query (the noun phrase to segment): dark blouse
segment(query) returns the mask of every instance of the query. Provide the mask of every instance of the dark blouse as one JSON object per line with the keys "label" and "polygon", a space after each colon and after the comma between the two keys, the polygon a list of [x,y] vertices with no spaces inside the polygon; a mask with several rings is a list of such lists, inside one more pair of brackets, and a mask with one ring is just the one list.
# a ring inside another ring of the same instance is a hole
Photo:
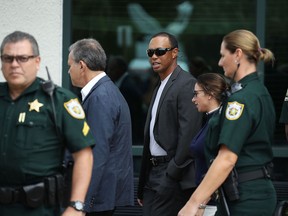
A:
{"label": "dark blouse", "polygon": [[203,176],[204,176],[208,169],[208,168],[205,157],[204,151],[205,139],[208,126],[208,122],[211,117],[216,110],[206,115],[206,121],[204,125],[192,141],[190,145],[190,150],[192,155],[195,159],[196,173],[195,178],[195,182],[198,186],[202,180]]}

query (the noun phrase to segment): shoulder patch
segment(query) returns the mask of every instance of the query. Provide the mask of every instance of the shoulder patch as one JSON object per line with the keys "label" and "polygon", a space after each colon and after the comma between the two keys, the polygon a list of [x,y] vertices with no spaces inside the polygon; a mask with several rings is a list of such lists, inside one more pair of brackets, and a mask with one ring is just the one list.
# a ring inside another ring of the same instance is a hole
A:
{"label": "shoulder patch", "polygon": [[228,102],[228,105],[226,109],[226,114],[225,114],[227,119],[230,120],[237,120],[242,114],[244,108],[244,104],[241,104],[235,101],[233,102]]}
{"label": "shoulder patch", "polygon": [[64,103],[64,106],[70,115],[75,118],[79,119],[83,119],[85,118],[85,114],[83,109],[77,98],[73,99],[72,99],[67,102]]}

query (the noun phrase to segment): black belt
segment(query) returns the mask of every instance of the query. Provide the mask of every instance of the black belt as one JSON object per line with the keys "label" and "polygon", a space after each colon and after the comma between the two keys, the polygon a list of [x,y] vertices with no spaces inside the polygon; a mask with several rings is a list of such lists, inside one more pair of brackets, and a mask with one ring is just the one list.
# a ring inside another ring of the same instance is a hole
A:
{"label": "black belt", "polygon": [[165,163],[169,162],[171,158],[168,156],[152,156],[150,159],[151,162],[153,166],[157,166],[161,163]]}
{"label": "black belt", "polygon": [[271,177],[270,172],[266,167],[265,165],[264,167],[263,167],[259,169],[242,173],[238,173],[238,183],[244,182],[257,179],[266,178],[270,179]]}
{"label": "black belt", "polygon": [[0,204],[4,204],[4,205],[16,203],[20,203],[30,207],[34,208],[38,207],[43,204],[46,204],[50,206],[55,206],[61,203],[62,197],[62,192],[64,185],[64,180],[62,174],[56,174],[58,175],[45,177],[43,181],[34,184],[16,187],[0,187]]}
{"label": "black belt", "polygon": [[20,189],[12,188],[7,187],[7,188],[0,187],[0,204],[8,204],[18,202],[23,202],[25,200],[25,196],[24,191]]}
{"label": "black belt", "polygon": [[[21,203],[25,204],[31,207],[37,207],[34,205],[39,203],[37,202],[39,202],[43,203],[44,197],[44,193],[45,189],[44,182],[41,182],[33,185],[29,185],[17,188],[9,187],[0,187],[0,204],[4,204]],[[34,197],[30,199],[29,200],[29,196]],[[33,199],[35,199],[35,203]]]}

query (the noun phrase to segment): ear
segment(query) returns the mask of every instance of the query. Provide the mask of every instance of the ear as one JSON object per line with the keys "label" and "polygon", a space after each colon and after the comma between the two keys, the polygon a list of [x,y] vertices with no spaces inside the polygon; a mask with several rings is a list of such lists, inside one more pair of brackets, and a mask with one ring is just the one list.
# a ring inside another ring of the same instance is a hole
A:
{"label": "ear", "polygon": [[177,57],[178,55],[179,49],[178,48],[174,48],[172,51],[172,55],[173,59]]}
{"label": "ear", "polygon": [[242,49],[238,48],[235,50],[236,57],[239,59],[242,57],[243,53]]}
{"label": "ear", "polygon": [[80,69],[79,67],[80,76],[85,76],[86,74],[86,69],[87,67],[84,61],[80,60],[79,65]]}
{"label": "ear", "polygon": [[37,64],[36,67],[37,71],[39,71],[40,67],[41,58],[39,55],[38,58],[37,56],[35,60]]}
{"label": "ear", "polygon": [[80,64],[80,69],[84,69],[86,66],[85,62],[81,60],[80,59],[79,66]]}

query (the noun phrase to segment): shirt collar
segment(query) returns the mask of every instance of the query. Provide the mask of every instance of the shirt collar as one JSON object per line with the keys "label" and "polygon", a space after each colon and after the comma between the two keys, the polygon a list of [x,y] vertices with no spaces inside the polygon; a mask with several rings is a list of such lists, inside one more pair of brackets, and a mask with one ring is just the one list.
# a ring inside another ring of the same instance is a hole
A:
{"label": "shirt collar", "polygon": [[161,80],[161,85],[164,84],[165,86],[171,76],[172,73],[171,73],[163,80]]}
{"label": "shirt collar", "polygon": [[[26,88],[17,99],[23,95],[31,92],[36,91],[39,89],[39,84],[44,81],[41,78],[37,77],[36,78],[31,85]],[[8,84],[7,82],[4,82],[0,83],[0,96],[8,96],[9,94],[9,89]]]}
{"label": "shirt collar", "polygon": [[221,107],[219,105],[218,107],[206,113],[208,115],[216,111]]}
{"label": "shirt collar", "polygon": [[82,101],[84,101],[84,100],[89,93],[93,87],[102,77],[106,76],[106,74],[107,73],[104,72],[100,73],[100,74],[96,76],[92,79],[83,87],[81,91]]}

